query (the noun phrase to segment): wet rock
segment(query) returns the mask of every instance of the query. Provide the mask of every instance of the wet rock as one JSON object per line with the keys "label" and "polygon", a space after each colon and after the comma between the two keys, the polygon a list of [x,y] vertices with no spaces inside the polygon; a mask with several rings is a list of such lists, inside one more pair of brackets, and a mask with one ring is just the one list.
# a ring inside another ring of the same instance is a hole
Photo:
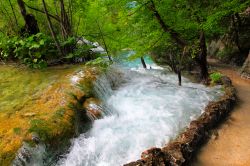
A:
{"label": "wet rock", "polygon": [[232,85],[232,81],[227,77],[225,76],[224,75],[221,79],[222,84],[228,86]]}
{"label": "wet rock", "polygon": [[40,139],[38,135],[33,133],[32,136],[32,140],[35,144],[39,144],[40,143]]}
{"label": "wet rock", "polygon": [[26,117],[33,117],[37,114],[35,113],[27,113],[22,116]]}
{"label": "wet rock", "polygon": [[125,165],[126,166],[158,166],[170,166],[170,156],[169,156],[163,152],[160,148],[151,148],[151,149],[144,151],[141,155],[141,157],[142,159],[135,162],[130,163]]}
{"label": "wet rock", "polygon": [[99,100],[95,98],[90,98],[88,99],[84,102],[83,107],[85,109],[88,116],[91,120],[100,119],[102,116],[102,108],[100,100]]}
{"label": "wet rock", "polygon": [[250,79],[250,51],[248,55],[248,56],[245,61],[242,67],[241,72],[241,77],[248,79]]}
{"label": "wet rock", "polygon": [[34,165],[42,165],[45,157],[46,151],[45,145],[41,143],[33,147],[26,143],[24,143],[22,147],[19,150],[12,164],[14,166]]}

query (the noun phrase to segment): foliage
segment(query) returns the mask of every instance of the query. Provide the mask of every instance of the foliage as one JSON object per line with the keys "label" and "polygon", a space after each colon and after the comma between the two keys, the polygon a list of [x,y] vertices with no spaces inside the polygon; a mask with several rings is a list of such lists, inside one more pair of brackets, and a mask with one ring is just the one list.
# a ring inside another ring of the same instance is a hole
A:
{"label": "foliage", "polygon": [[217,58],[221,59],[222,60],[230,59],[232,56],[233,55],[237,54],[238,53],[239,55],[239,51],[235,48],[227,47],[227,46],[223,49],[218,51],[217,55],[216,53]]}
{"label": "foliage", "polygon": [[112,62],[110,62],[107,58],[101,57],[99,57],[86,63],[86,65],[100,66],[101,67],[105,68],[112,64]]}
{"label": "foliage", "polygon": [[78,58],[82,58],[84,62],[85,62],[92,59],[96,58],[97,55],[91,52],[91,49],[94,47],[86,44],[83,45],[76,45],[76,46],[73,50],[73,52],[68,54],[69,55],[66,55],[65,59],[68,59],[73,60]]}
{"label": "foliage", "polygon": [[[8,40],[0,42],[0,58],[3,59],[21,60],[23,63],[32,68],[39,69],[45,68],[47,65],[47,61],[51,59],[55,59],[60,58],[58,55],[58,50],[57,50],[53,40],[48,36],[42,33],[38,33],[38,34],[27,37],[18,38],[18,37],[9,38]],[[86,45],[80,45],[76,47],[73,47],[74,46],[76,45],[76,38],[74,37],[70,37],[65,40],[60,41],[60,46],[63,48],[67,49],[72,47],[72,48],[73,52],[69,52],[64,59],[71,60],[75,58],[79,58],[83,57],[89,60],[91,58],[85,57],[90,54],[90,49],[94,47]]]}
{"label": "foliage", "polygon": [[47,66],[46,59],[50,56],[54,56],[55,52],[56,54],[57,52],[51,38],[41,33],[38,33],[38,34],[30,36],[26,38],[22,38],[14,37],[9,39],[5,42],[1,42],[0,44],[1,52],[1,57],[5,59],[10,58],[18,59],[23,61],[23,63],[33,68],[43,68]]}
{"label": "foliage", "polygon": [[[28,50],[36,42],[23,40],[24,42],[28,42],[27,46],[20,47],[18,53],[22,57],[28,58],[24,62],[30,66],[36,68],[44,67],[46,63],[47,57],[69,61],[75,58],[80,58],[84,57],[85,60],[91,60],[97,57],[90,57],[88,46],[75,46],[76,41],[74,36],[82,36],[91,41],[96,41],[105,49],[109,56],[114,56],[123,49],[129,49],[134,50],[137,54],[131,57],[135,59],[152,52],[167,45],[171,45],[175,44],[168,33],[165,33],[155,18],[154,14],[150,9],[150,0],[139,0],[135,1],[127,0],[107,0],[103,1],[99,0],[64,0],[65,8],[67,12],[70,24],[70,34],[65,37],[64,32],[65,31],[62,27],[60,8],[60,1],[46,0],[46,4],[51,18],[52,23],[56,36],[59,40],[63,49],[68,54],[63,57],[56,56],[54,44],[47,45],[48,49],[54,53],[47,52],[44,56],[44,45],[38,45],[31,49],[31,55],[27,56]],[[244,11],[250,4],[249,0],[234,0],[230,1],[226,0],[208,1],[186,0],[169,0],[159,1],[153,0],[157,10],[166,24],[186,41],[190,47],[196,47],[200,31],[204,31],[207,39],[211,40],[219,36],[227,31],[230,21],[232,15]],[[20,41],[20,33],[24,25],[24,21],[20,12],[16,12],[19,8],[16,1],[0,1],[0,27],[1,35],[7,39],[12,36],[19,36],[16,40]],[[51,35],[48,27],[45,14],[43,12],[43,7],[40,1],[34,1],[24,0],[27,12],[35,16],[41,32],[47,36]],[[14,39],[7,44],[0,36],[0,40],[5,44],[4,50],[5,52],[1,57],[3,58],[10,57],[12,52],[16,49],[13,45]],[[90,63],[103,65],[100,58]],[[193,57],[197,54],[198,49],[191,49],[191,53]],[[34,11],[31,7],[38,9]],[[178,49],[177,53],[182,52]]]}
{"label": "foliage", "polygon": [[210,74],[210,78],[212,83],[219,83],[220,82],[223,75],[222,74],[218,72],[213,72],[215,73]]}

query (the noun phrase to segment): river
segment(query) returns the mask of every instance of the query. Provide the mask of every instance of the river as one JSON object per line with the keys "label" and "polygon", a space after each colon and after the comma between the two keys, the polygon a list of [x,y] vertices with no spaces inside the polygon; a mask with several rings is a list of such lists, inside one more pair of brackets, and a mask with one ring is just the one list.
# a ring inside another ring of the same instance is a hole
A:
{"label": "river", "polygon": [[107,72],[97,79],[95,86],[96,95],[102,100],[105,114],[103,118],[94,121],[91,129],[86,133],[81,134],[79,137],[72,139],[72,144],[68,152],[64,154],[56,165],[65,166],[106,166],[121,165],[139,159],[141,152],[151,147],[161,147],[175,137],[184,129],[188,126],[190,122],[202,114],[203,110],[209,101],[216,100],[222,93],[220,86],[209,88],[199,84],[193,83],[184,77],[183,82],[183,86],[178,86],[177,76],[154,64],[153,62],[146,58],[149,69],[142,69],[139,60],[132,63],[123,63],[119,65],[113,65]]}

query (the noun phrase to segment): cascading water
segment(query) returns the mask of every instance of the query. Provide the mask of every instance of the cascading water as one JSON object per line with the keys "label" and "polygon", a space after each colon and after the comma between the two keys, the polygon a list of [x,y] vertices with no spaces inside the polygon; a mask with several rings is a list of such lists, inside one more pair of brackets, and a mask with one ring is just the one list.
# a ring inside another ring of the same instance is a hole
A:
{"label": "cascading water", "polygon": [[182,87],[177,86],[177,80],[176,75],[169,73],[164,73],[164,70],[151,68],[147,70],[129,66],[130,67],[113,67],[104,75],[96,81],[95,89],[97,94],[103,102],[106,108],[104,118],[94,121],[92,129],[88,132],[80,135],[79,137],[72,140],[72,145],[69,151],[57,164],[64,166],[112,166],[121,165],[139,159],[142,151],[154,146],[161,147],[169,141],[177,136],[191,121],[199,116],[203,111],[208,102],[217,98],[222,94],[218,87],[208,88],[202,85],[192,83],[184,78]]}

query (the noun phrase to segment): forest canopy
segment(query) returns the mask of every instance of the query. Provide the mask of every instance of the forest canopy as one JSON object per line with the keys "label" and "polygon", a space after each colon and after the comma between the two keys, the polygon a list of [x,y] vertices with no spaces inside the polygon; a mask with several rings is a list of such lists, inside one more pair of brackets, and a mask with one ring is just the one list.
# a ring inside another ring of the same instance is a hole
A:
{"label": "forest canopy", "polygon": [[[76,59],[86,62],[103,56],[89,51],[94,47],[101,46],[110,60],[123,50],[132,50],[136,53],[129,57],[130,60],[142,57],[146,54],[154,55],[155,61],[168,64],[174,72],[178,73],[195,62],[199,66],[201,79],[208,79],[206,56],[207,56],[207,43],[218,38],[229,31],[233,21],[236,32],[241,24],[241,13],[245,11],[250,4],[250,0],[205,0],[162,0],[158,1],[154,0],[139,0],[135,1],[127,0],[21,0],[6,0],[0,2],[0,41],[1,59],[4,60],[8,59],[20,61],[34,68],[41,68],[53,64],[76,61]],[[237,35],[232,38],[241,51],[247,51],[241,50]],[[91,41],[93,44],[86,44],[86,41]],[[83,44],[79,44],[79,40],[84,41]],[[93,45],[94,41],[99,43]]]}

